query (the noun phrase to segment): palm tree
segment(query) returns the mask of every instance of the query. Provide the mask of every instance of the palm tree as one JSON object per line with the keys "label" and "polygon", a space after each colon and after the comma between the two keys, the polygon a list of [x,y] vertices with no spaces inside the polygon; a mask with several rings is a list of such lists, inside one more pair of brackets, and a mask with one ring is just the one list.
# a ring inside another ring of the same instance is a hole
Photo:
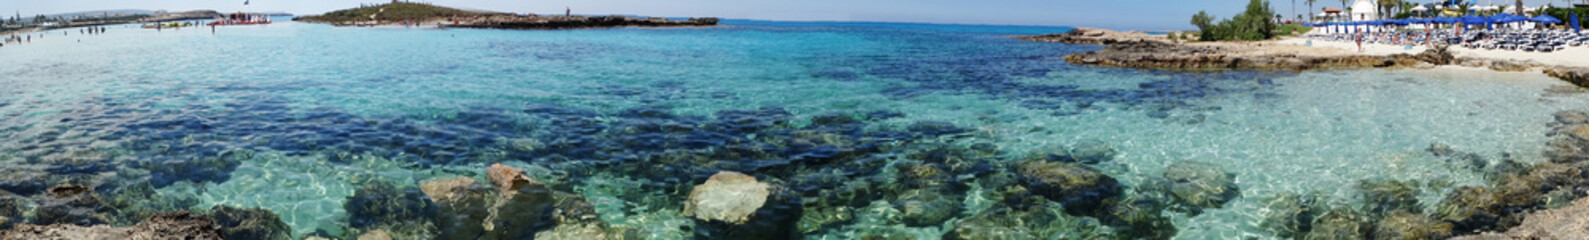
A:
{"label": "palm tree", "polygon": [[1317,0],[1306,0],[1304,1],[1308,6],[1309,11],[1307,16],[1311,17],[1314,16],[1312,9],[1314,4]]}
{"label": "palm tree", "polygon": [[1398,4],[1398,0],[1378,0],[1376,2],[1379,7],[1379,14],[1381,19],[1385,19],[1393,16],[1390,10]]}
{"label": "palm tree", "polygon": [[1516,3],[1517,15],[1522,16],[1527,16],[1525,15],[1524,14],[1524,6],[1522,0],[1517,0]]}

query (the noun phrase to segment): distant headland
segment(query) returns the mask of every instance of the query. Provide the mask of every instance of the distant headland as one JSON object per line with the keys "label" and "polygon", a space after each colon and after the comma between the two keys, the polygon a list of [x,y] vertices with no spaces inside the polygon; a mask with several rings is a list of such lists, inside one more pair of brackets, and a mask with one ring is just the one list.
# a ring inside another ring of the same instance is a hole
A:
{"label": "distant headland", "polygon": [[331,24],[337,26],[433,26],[455,28],[517,29],[541,29],[545,30],[558,29],[607,28],[620,27],[692,27],[717,25],[718,18],[692,18],[684,20],[674,20],[662,18],[641,18],[622,16],[576,16],[568,12],[561,16],[545,16],[532,14],[522,15],[506,13],[464,10],[427,4],[395,1],[391,3],[334,11],[319,15],[295,17],[294,21]]}

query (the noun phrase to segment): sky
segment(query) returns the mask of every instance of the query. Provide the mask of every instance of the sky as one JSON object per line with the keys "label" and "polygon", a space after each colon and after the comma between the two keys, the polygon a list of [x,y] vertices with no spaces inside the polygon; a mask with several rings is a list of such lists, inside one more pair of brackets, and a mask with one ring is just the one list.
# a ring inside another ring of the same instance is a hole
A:
{"label": "sky", "polygon": [[[576,14],[595,15],[615,14],[670,17],[716,17],[730,19],[780,20],[785,21],[859,21],[1052,26],[1076,26],[1131,30],[1187,30],[1195,28],[1188,23],[1191,15],[1203,9],[1220,18],[1228,18],[1243,10],[1249,0],[882,0],[429,0],[424,2],[458,8],[520,13],[561,14],[567,6]],[[23,16],[97,10],[132,9],[181,11],[205,9],[222,11],[285,12],[301,15],[309,15],[358,6],[362,3],[379,3],[383,1],[357,0],[246,0],[251,3],[245,6],[242,0],[0,0],[0,11],[21,12]],[[1302,0],[1277,0],[1270,3],[1277,13],[1292,17],[1292,1],[1298,14],[1306,14],[1308,9]],[[1312,9],[1341,6],[1340,0],[1320,0]],[[1547,3],[1566,5],[1563,0],[1524,0],[1530,6]],[[1516,2],[1512,0],[1477,0],[1481,4],[1500,4]],[[1412,0],[1426,3],[1434,0]]]}

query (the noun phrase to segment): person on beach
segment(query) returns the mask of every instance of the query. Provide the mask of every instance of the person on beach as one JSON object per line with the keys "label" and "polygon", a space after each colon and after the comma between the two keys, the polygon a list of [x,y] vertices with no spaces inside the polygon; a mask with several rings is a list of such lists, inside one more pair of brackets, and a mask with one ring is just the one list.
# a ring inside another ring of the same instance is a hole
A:
{"label": "person on beach", "polygon": [[1358,32],[1355,36],[1355,41],[1357,45],[1359,52],[1358,50],[1359,53],[1363,52],[1363,49],[1362,45],[1364,40],[1364,36],[1362,32]]}

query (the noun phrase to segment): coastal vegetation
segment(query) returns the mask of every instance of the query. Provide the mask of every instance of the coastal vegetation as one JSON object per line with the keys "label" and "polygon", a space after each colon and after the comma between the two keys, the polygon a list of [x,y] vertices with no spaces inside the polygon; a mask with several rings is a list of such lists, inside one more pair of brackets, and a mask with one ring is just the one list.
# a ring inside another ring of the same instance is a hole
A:
{"label": "coastal vegetation", "polygon": [[1293,32],[1299,34],[1307,33],[1312,30],[1312,27],[1303,26],[1297,23],[1291,23],[1277,26],[1276,31],[1276,35],[1281,36],[1290,36]]}
{"label": "coastal vegetation", "polygon": [[1192,16],[1191,23],[1199,28],[1200,32],[1199,41],[1264,40],[1275,36],[1276,25],[1273,20],[1275,15],[1268,2],[1261,0],[1251,0],[1247,6],[1245,11],[1229,19],[1222,20],[1217,23],[1214,22],[1215,17],[1202,11]]}
{"label": "coastal vegetation", "polygon": [[413,21],[420,21],[458,17],[470,17],[489,14],[488,13],[463,10],[421,3],[399,2],[366,6],[329,12],[319,16],[305,16],[295,19],[299,21],[328,22],[349,22],[370,21],[391,22],[408,20]]}
{"label": "coastal vegetation", "polygon": [[1579,23],[1589,23],[1589,8],[1578,7],[1574,8],[1552,8],[1544,10],[1544,14],[1554,17],[1562,21],[1561,24],[1565,25],[1569,28],[1571,28],[1571,19],[1574,13],[1578,19],[1579,17]]}

